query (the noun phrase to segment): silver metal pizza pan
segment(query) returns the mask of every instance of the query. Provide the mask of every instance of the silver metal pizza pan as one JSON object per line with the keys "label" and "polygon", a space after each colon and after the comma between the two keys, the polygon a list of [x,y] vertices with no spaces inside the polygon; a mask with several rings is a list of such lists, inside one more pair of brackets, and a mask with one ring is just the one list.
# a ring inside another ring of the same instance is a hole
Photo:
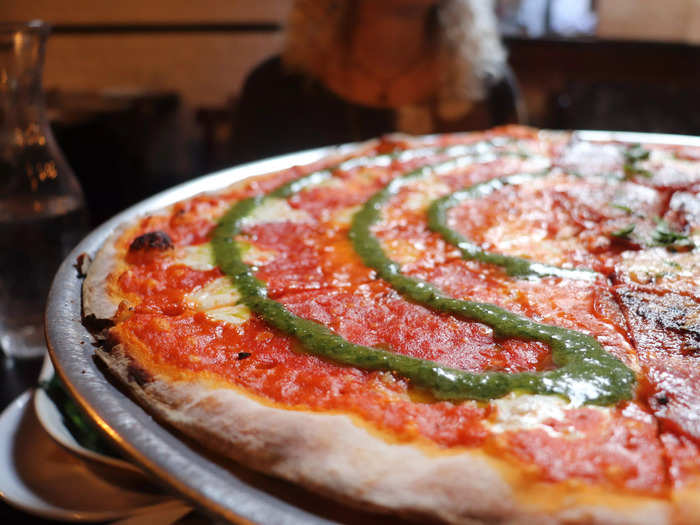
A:
{"label": "silver metal pizza pan", "polygon": [[[298,165],[308,164],[332,154],[353,149],[353,144],[311,150],[276,157],[227,169],[178,186],[149,198],[117,215],[94,230],[70,253],[57,272],[48,299],[46,314],[46,334],[50,355],[57,371],[84,410],[129,458],[187,499],[216,516],[239,523],[294,525],[342,523],[383,523],[384,519],[348,509],[285,482],[270,478],[208,454],[171,429],[161,425],[107,379],[93,358],[94,338],[81,323],[81,280],[75,267],[77,257],[85,252],[92,257],[114,229],[121,223],[152,212],[199,193],[215,191],[249,177]],[[700,146],[700,137],[638,133],[598,131],[580,131],[575,134],[583,140],[665,144],[683,146]]]}

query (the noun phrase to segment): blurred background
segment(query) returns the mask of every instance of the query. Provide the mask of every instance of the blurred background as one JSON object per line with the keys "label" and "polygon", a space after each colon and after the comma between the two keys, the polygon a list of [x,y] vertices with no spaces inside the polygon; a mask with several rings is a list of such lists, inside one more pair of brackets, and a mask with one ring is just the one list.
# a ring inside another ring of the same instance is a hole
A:
{"label": "blurred background", "polygon": [[[238,162],[229,146],[236,142],[238,101],[245,78],[256,65],[280,52],[283,42],[283,28],[292,0],[233,1],[229,0],[122,0],[116,3],[87,0],[0,1],[0,21],[42,19],[54,25],[47,47],[44,81],[50,120],[58,141],[83,186],[94,225],[101,222],[124,207],[173,184]],[[667,0],[663,2],[640,2],[632,0],[502,0],[495,2],[501,32],[526,110],[525,123],[548,128],[609,129],[700,134],[700,2],[696,0]]]}

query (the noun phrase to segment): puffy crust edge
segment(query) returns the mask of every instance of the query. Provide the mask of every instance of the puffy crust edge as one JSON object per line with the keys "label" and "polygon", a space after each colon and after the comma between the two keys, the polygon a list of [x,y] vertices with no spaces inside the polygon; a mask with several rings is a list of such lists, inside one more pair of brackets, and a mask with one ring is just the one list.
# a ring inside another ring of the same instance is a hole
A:
{"label": "puffy crust edge", "polygon": [[429,454],[410,444],[389,443],[358,425],[348,416],[289,410],[266,405],[233,389],[214,387],[198,382],[171,381],[164,377],[133,373],[142,368],[129,354],[125,344],[119,344],[109,350],[97,350],[97,355],[136,398],[153,413],[208,448],[261,472],[273,474],[353,506],[417,518],[433,516],[447,523],[552,524],[663,524],[672,522],[670,505],[664,501],[644,500],[643,505],[626,505],[622,508],[557,501],[557,509],[549,511],[527,506],[492,462],[477,452],[462,452],[458,454]]}
{"label": "puffy crust edge", "polygon": [[117,246],[119,240],[129,227],[125,225],[115,229],[99,249],[88,269],[82,288],[82,309],[84,319],[93,316],[98,320],[109,320],[113,319],[118,309],[119,301],[113,298],[109,292],[109,275],[116,270],[120,259]]}

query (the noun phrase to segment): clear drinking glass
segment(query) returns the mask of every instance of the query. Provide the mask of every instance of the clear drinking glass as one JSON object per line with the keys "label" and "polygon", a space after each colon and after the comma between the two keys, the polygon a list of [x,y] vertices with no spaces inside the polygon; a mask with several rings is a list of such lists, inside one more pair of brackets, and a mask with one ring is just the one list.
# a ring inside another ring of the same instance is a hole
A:
{"label": "clear drinking glass", "polygon": [[54,140],[46,116],[41,80],[45,43],[50,29],[44,22],[35,21],[27,23],[10,24],[0,23],[0,348],[6,355],[14,357],[34,357],[44,353],[43,315],[47,293],[58,265],[70,249],[76,244],[87,229],[87,215],[81,187]]}

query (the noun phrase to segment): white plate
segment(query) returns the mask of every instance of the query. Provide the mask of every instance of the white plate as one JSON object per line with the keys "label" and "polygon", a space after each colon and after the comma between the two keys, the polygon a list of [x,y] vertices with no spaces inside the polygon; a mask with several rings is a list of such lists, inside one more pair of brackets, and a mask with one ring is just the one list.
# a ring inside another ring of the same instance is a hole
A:
{"label": "white plate", "polygon": [[[125,469],[136,474],[142,473],[135,465],[120,458],[103,454],[84,447],[74,437],[66,426],[62,414],[53,401],[43,389],[39,388],[35,391],[33,399],[35,412],[39,421],[48,434],[60,444],[72,452],[84,458],[102,463],[115,468]],[[44,360],[38,381],[48,381],[54,376],[54,369],[48,354]]]}
{"label": "white plate", "polygon": [[124,471],[122,477],[101,478],[103,472],[93,468],[56,444],[43,430],[31,408],[31,391],[26,391],[9,405],[0,416],[0,497],[12,505],[30,513],[47,518],[68,521],[103,521],[150,513],[158,516],[188,513],[190,509],[178,501],[174,500],[146,483],[142,475],[132,476]]}

